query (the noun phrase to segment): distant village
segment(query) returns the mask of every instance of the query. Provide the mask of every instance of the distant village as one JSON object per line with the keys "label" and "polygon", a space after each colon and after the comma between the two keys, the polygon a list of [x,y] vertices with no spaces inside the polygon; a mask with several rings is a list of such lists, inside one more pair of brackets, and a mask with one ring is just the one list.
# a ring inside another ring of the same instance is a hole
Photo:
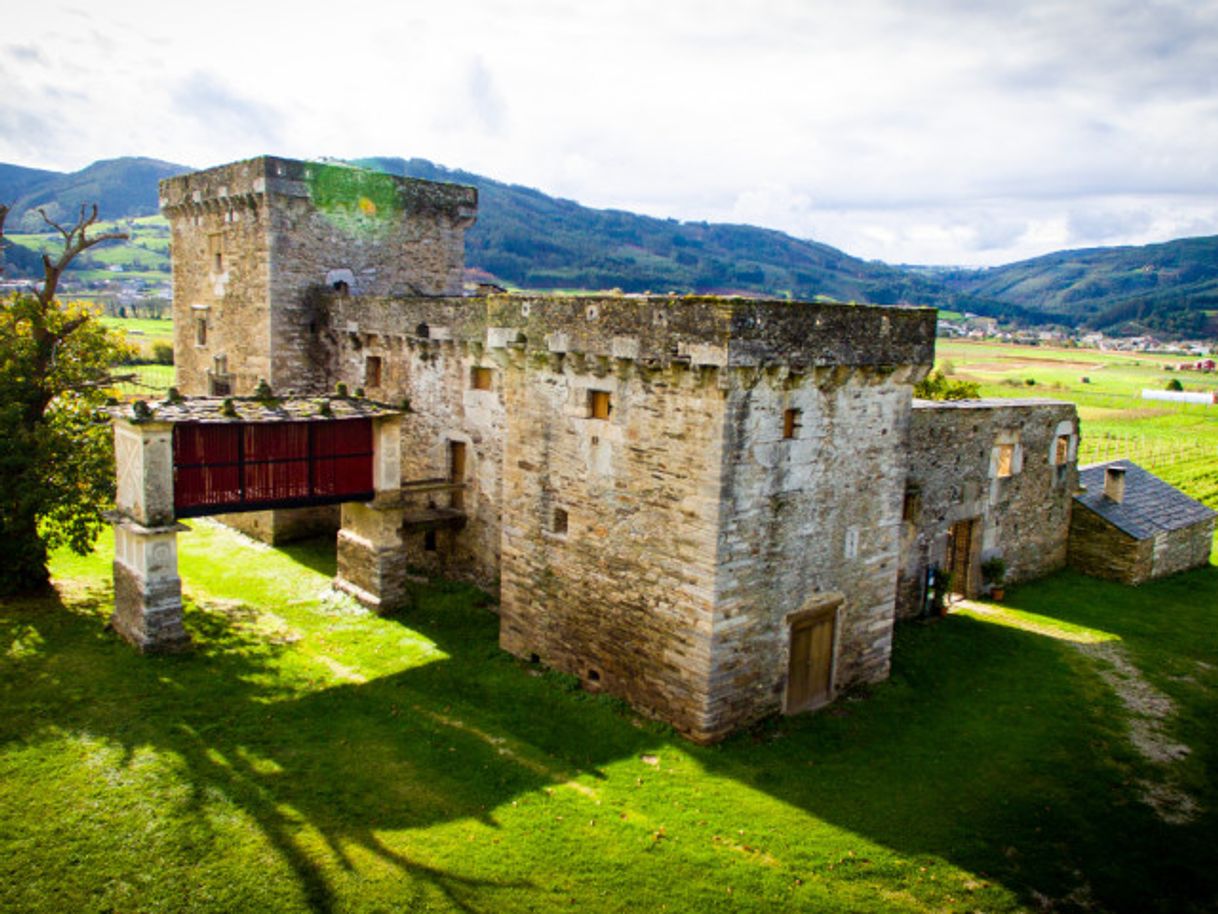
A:
{"label": "distant village", "polygon": [[967,313],[956,319],[946,319],[940,316],[937,333],[940,338],[1001,342],[1033,346],[1043,345],[1086,348],[1107,351],[1121,351],[1179,355],[1185,357],[1180,363],[1167,369],[1215,371],[1215,360],[1212,356],[1218,353],[1218,339],[1202,339],[1178,341],[1164,340],[1151,335],[1129,336],[1111,336],[1099,331],[1086,331],[1075,329],[1002,329],[996,319]]}

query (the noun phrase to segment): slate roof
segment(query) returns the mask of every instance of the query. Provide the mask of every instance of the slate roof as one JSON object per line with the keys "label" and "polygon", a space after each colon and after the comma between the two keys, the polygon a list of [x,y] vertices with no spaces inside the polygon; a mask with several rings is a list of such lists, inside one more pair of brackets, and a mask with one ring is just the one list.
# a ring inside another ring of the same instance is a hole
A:
{"label": "slate roof", "polygon": [[[1139,540],[1151,538],[1157,533],[1181,529],[1217,517],[1216,512],[1128,460],[1115,460],[1079,469],[1080,483],[1087,488],[1085,493],[1075,496],[1075,500],[1121,530]],[[1126,467],[1124,500],[1119,504],[1104,495],[1105,468],[1116,465]]]}
{"label": "slate roof", "polygon": [[[238,422],[255,423],[312,421],[326,421],[398,415],[402,412],[366,398],[332,396],[279,398],[264,401],[253,397],[195,397],[149,402],[147,415],[136,414],[133,404],[125,404],[108,409],[112,416],[132,421],[230,423]],[[222,405],[229,399],[236,415],[225,415]]]}

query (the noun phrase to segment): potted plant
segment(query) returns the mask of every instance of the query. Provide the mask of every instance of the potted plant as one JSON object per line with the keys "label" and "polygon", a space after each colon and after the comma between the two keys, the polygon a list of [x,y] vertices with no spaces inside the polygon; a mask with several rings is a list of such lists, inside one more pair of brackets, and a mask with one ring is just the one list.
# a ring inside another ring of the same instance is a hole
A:
{"label": "potted plant", "polygon": [[993,556],[982,563],[981,572],[984,580],[988,585],[991,598],[996,601],[1001,601],[1005,595],[1005,590],[1004,586],[1006,570],[1005,561],[999,556]]}

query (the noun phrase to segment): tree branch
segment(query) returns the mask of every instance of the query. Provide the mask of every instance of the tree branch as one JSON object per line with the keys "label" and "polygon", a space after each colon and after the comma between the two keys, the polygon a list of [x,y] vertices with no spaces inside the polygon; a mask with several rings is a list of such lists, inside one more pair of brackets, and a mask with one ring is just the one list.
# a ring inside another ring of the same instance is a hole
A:
{"label": "tree branch", "polygon": [[109,240],[125,240],[130,237],[124,232],[112,232],[90,237],[87,233],[88,228],[98,221],[98,208],[95,203],[91,207],[82,204],[76,223],[67,229],[50,218],[42,207],[37,210],[46,223],[58,231],[64,239],[64,250],[54,263],[48,255],[43,255],[44,274],[45,278],[41,289],[37,290],[37,296],[41,304],[45,307],[54,299],[61,276],[73,259],[82,252],[93,246]]}

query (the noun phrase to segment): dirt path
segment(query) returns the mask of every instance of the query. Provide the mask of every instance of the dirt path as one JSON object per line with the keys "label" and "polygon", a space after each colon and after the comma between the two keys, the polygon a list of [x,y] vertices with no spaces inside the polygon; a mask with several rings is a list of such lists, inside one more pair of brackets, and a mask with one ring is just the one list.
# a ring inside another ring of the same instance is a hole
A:
{"label": "dirt path", "polygon": [[1091,661],[1098,675],[1120,700],[1128,713],[1129,738],[1136,751],[1156,767],[1158,778],[1138,781],[1141,798],[1167,823],[1185,824],[1195,819],[1200,810],[1197,801],[1176,783],[1174,765],[1192,752],[1188,746],[1172,739],[1169,730],[1178,709],[1172,699],[1154,687],[1130,659],[1128,654],[1115,635],[1061,623],[1051,618],[1013,610],[990,604],[965,600],[955,604],[953,610],[986,621],[1064,641]]}

